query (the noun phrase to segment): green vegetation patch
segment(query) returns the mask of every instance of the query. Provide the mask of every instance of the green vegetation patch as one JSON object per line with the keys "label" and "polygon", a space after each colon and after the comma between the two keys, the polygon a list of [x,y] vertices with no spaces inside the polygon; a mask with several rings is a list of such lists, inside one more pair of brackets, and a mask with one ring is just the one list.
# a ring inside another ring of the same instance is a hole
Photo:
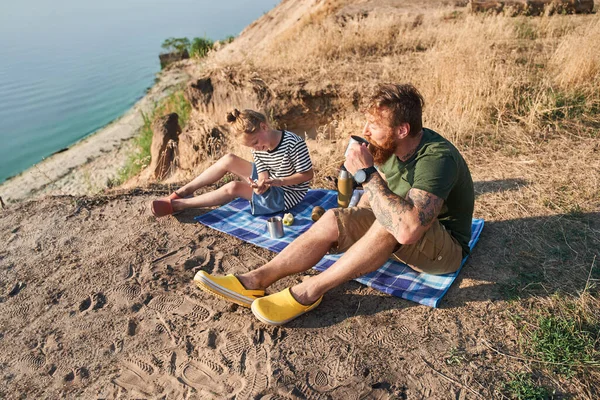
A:
{"label": "green vegetation patch", "polygon": [[109,187],[117,186],[139,173],[144,168],[149,165],[151,158],[150,151],[153,137],[152,124],[154,120],[158,118],[174,112],[178,114],[178,121],[181,128],[184,129],[188,122],[191,110],[191,106],[185,97],[183,91],[179,90],[155,104],[154,109],[148,114],[142,113],[144,123],[135,139],[135,149],[130,155],[125,166],[120,170],[117,178],[109,183]]}
{"label": "green vegetation patch", "polygon": [[190,40],[184,37],[182,38],[176,38],[172,37],[166,39],[161,46],[167,53],[172,52],[177,52],[181,53],[187,50],[189,50],[190,46]]}
{"label": "green vegetation patch", "polygon": [[[214,47],[215,42],[211,39],[206,37],[196,37],[191,40],[187,37],[177,38],[171,37],[164,41],[161,46],[166,53],[177,52],[182,53],[186,50],[191,57],[202,58],[206,56]],[[235,38],[235,36],[230,35],[221,41],[226,44],[231,43]]]}
{"label": "green vegetation patch", "polygon": [[[600,368],[600,353],[599,349],[600,333],[600,322],[598,315],[585,310],[580,303],[575,303],[570,300],[556,296],[555,301],[560,305],[548,313],[538,316],[536,323],[533,328],[526,328],[524,343],[527,355],[532,357],[532,361],[540,362],[555,373],[568,377],[574,376],[580,369],[588,367]],[[590,296],[586,294],[582,296]]]}
{"label": "green vegetation patch", "polygon": [[209,51],[214,47],[214,43],[211,39],[205,38],[201,38],[197,37],[193,39],[193,40],[190,46],[190,50],[189,52],[191,57],[195,57],[200,58],[205,57]]}
{"label": "green vegetation patch", "polygon": [[539,328],[531,333],[531,352],[542,361],[550,363],[555,372],[568,376],[572,376],[576,368],[581,366],[590,365],[596,363],[600,364],[597,351],[595,348],[599,326],[597,325],[595,334],[589,331],[580,322],[570,318],[550,315],[540,317],[538,321]]}
{"label": "green vegetation patch", "polygon": [[551,398],[549,390],[542,386],[539,386],[534,380],[531,374],[523,373],[517,373],[515,374],[509,374],[511,379],[511,380],[503,384],[503,392],[508,398],[518,400],[543,400]]}

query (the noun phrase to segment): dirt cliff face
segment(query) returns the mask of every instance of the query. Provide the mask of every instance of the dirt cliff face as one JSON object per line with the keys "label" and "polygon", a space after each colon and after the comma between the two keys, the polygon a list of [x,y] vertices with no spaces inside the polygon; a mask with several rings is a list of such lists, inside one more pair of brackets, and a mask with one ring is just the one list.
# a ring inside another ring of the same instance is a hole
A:
{"label": "dirt cliff face", "polygon": [[339,98],[335,87],[331,85],[321,88],[304,80],[299,80],[288,82],[276,82],[273,76],[263,79],[259,73],[250,73],[244,67],[237,68],[230,67],[220,70],[214,70],[189,85],[186,90],[186,96],[194,108],[202,115],[217,124],[226,125],[226,114],[234,108],[243,109],[252,109],[261,111],[279,128],[291,130],[297,133],[310,132],[315,132],[317,127],[328,123],[339,109]]}

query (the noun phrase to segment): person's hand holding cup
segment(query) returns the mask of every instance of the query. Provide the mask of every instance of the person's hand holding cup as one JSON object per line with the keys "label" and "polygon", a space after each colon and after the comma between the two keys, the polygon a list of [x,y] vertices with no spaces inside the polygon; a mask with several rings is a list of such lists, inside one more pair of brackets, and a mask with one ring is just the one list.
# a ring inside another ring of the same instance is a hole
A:
{"label": "person's hand holding cup", "polygon": [[345,153],[346,159],[343,166],[353,175],[360,169],[369,168],[367,167],[373,166],[373,157],[368,149],[369,142],[365,139],[361,137],[352,135]]}

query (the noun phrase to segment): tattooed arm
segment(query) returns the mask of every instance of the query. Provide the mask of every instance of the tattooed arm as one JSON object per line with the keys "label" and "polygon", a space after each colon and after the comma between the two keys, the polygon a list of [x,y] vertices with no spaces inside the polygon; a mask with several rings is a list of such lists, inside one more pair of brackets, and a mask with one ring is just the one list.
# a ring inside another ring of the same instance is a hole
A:
{"label": "tattooed arm", "polygon": [[400,244],[411,244],[417,242],[429,228],[440,212],[444,202],[441,198],[423,190],[412,188],[408,191],[405,199],[397,195],[390,190],[384,180],[378,173],[374,173],[368,181],[363,186],[366,195],[378,222],[388,230]]}

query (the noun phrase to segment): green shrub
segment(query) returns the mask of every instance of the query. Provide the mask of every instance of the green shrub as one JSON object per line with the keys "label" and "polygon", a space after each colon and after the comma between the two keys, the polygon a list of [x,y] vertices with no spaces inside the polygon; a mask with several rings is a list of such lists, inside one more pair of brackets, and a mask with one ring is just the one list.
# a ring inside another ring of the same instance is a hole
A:
{"label": "green shrub", "polygon": [[168,53],[177,51],[178,52],[182,52],[190,48],[190,43],[189,39],[184,37],[182,38],[176,38],[172,37],[167,39],[162,43],[161,47]]}
{"label": "green shrub", "polygon": [[207,56],[208,51],[212,49],[214,44],[212,40],[207,38],[201,38],[197,37],[193,39],[190,48],[190,56],[200,58]]}

